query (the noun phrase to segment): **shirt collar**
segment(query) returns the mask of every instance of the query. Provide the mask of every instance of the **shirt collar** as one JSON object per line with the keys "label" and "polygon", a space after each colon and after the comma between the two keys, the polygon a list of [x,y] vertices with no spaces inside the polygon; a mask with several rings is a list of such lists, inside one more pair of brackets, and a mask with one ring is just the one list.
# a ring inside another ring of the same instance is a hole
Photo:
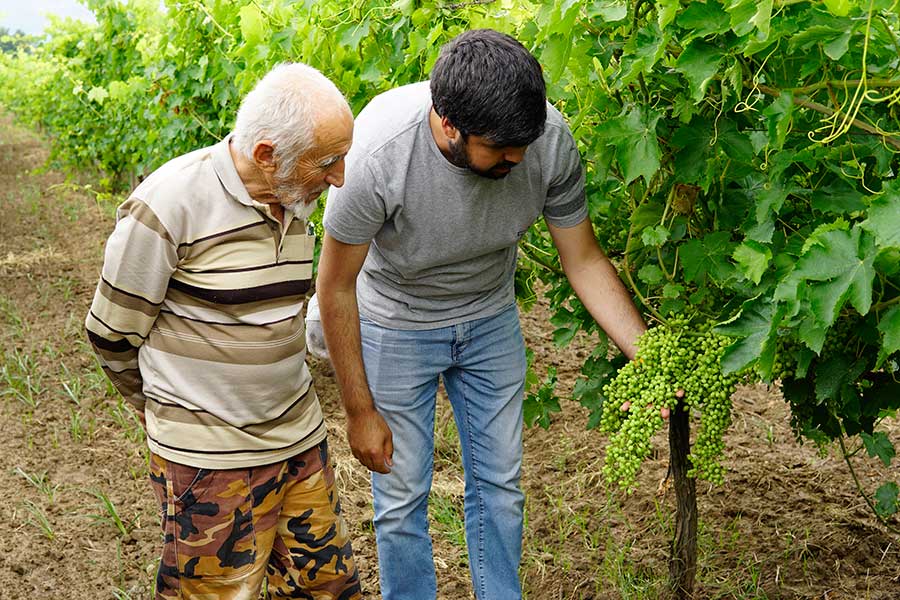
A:
{"label": "shirt collar", "polygon": [[[234,133],[230,133],[212,148],[212,160],[214,169],[220,181],[227,192],[240,203],[254,208],[262,212],[271,219],[277,221],[273,215],[269,204],[256,201],[249,194],[235,167],[230,151],[229,145]],[[293,213],[285,209],[284,229],[290,225],[293,219]]]}
{"label": "shirt collar", "polygon": [[242,204],[249,206],[256,207],[260,204],[252,199],[247,191],[245,186],[238,173],[233,161],[229,148],[229,144],[234,134],[229,134],[221,141],[212,147],[212,160],[214,169],[222,185],[229,194]]}

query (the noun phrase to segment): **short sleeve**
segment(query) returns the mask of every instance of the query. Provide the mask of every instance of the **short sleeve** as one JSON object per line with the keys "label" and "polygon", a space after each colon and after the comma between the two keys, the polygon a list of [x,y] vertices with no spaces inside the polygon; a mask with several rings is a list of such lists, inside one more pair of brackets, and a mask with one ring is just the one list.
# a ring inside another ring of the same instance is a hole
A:
{"label": "short sleeve", "polygon": [[324,212],[323,227],[332,237],[341,242],[355,245],[369,243],[381,229],[386,221],[386,208],[379,179],[371,164],[362,158],[348,156],[345,171],[344,185],[339,188],[333,188],[329,191]]}
{"label": "short sleeve", "polygon": [[557,138],[552,146],[553,150],[548,157],[551,174],[543,214],[546,221],[555,226],[563,228],[573,227],[583,221],[588,215],[585,192],[585,181],[582,162],[573,138],[567,127],[563,124],[555,131]]}

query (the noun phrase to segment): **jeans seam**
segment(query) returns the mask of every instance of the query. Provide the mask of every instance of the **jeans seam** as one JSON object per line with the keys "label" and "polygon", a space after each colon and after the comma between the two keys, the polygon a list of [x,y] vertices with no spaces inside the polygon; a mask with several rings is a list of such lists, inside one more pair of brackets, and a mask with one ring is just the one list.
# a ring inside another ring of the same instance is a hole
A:
{"label": "jeans seam", "polygon": [[486,594],[486,584],[484,572],[484,505],[478,476],[477,461],[474,445],[472,439],[472,427],[468,397],[466,393],[467,384],[465,380],[465,371],[460,369],[460,389],[466,413],[466,442],[470,448],[473,484],[475,488],[476,502],[478,513],[477,529],[478,533],[476,542],[477,546],[478,582],[479,589],[478,598],[484,598]]}

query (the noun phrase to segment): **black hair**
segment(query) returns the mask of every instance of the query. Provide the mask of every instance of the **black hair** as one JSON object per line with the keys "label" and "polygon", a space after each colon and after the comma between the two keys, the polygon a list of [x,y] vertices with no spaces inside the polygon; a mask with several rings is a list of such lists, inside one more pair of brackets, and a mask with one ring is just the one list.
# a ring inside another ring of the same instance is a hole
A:
{"label": "black hair", "polygon": [[455,37],[443,47],[431,73],[430,85],[433,107],[439,116],[446,117],[463,136],[478,135],[500,146],[527,146],[543,133],[546,117],[546,89],[540,64],[521,43],[510,36],[488,29],[466,31]]}

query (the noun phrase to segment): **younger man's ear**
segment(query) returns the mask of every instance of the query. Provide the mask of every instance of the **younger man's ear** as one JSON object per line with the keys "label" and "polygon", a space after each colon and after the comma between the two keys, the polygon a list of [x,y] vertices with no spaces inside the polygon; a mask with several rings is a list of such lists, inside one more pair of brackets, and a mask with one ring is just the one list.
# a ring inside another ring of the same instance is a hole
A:
{"label": "younger man's ear", "polygon": [[455,142],[460,134],[459,130],[454,126],[446,116],[442,116],[441,119],[441,124],[442,130],[445,136],[450,140]]}

